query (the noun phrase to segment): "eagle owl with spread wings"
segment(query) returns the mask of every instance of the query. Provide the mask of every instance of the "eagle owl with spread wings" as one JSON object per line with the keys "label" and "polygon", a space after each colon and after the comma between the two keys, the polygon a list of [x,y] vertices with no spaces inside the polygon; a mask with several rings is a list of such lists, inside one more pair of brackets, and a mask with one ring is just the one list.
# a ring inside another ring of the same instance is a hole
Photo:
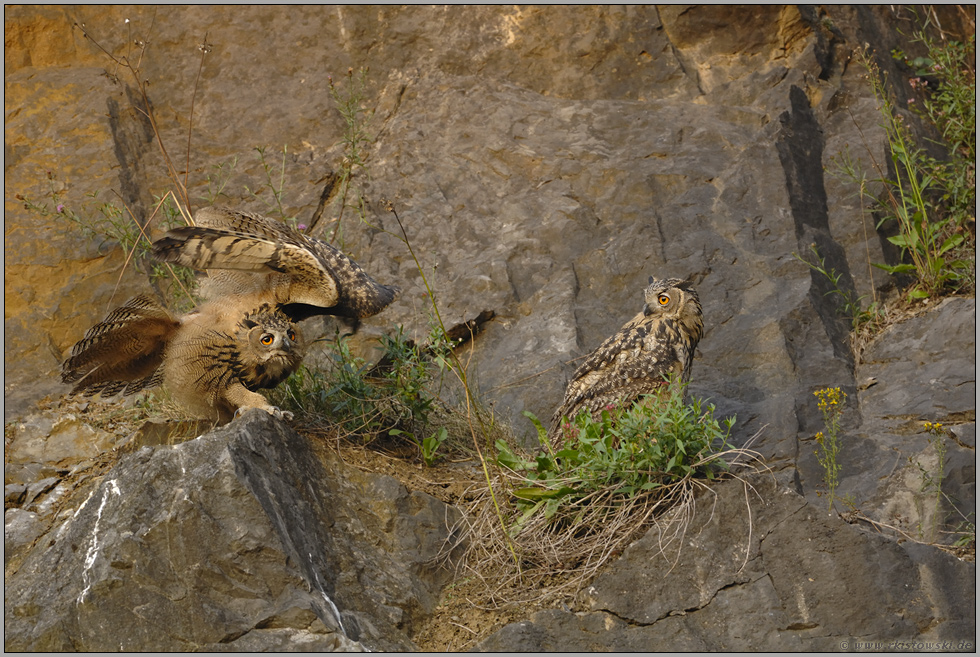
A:
{"label": "eagle owl with spread wings", "polygon": [[191,413],[225,423],[244,409],[256,407],[280,417],[289,415],[270,405],[257,389],[274,387],[296,370],[303,359],[305,344],[296,322],[319,314],[359,319],[377,314],[393,301],[399,288],[378,283],[355,262],[331,245],[298,232],[279,221],[251,213],[220,208],[204,208],[195,214],[195,225],[172,229],[152,246],[154,258],[208,272],[199,289],[205,303],[179,318],[148,296],[140,295],[110,313],[105,320],[90,329],[73,348],[62,369],[62,381],[73,385],[72,394],[132,394],[164,383],[181,405]]}

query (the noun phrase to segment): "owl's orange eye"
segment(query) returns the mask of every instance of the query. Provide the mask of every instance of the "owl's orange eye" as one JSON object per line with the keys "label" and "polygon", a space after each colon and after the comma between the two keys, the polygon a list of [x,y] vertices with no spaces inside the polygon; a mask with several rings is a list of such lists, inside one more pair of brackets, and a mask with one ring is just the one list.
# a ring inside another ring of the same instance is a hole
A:
{"label": "owl's orange eye", "polygon": [[290,329],[287,333],[287,337],[288,337],[290,341],[296,341],[296,335],[295,331],[291,330]]}
{"label": "owl's orange eye", "polygon": [[667,293],[663,293],[658,296],[658,303],[662,306],[667,305],[670,301],[670,297]]}
{"label": "owl's orange eye", "polygon": [[266,333],[268,334],[263,334],[260,340],[263,345],[268,346],[272,344],[274,340],[274,335]]}

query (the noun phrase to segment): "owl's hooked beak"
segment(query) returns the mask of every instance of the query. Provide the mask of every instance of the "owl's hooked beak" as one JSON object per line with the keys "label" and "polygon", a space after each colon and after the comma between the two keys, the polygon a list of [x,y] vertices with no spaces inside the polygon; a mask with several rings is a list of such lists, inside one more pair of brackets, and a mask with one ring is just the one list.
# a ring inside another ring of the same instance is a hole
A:
{"label": "owl's hooked beak", "polygon": [[648,316],[653,315],[654,311],[650,304],[644,304],[643,311],[644,316]]}

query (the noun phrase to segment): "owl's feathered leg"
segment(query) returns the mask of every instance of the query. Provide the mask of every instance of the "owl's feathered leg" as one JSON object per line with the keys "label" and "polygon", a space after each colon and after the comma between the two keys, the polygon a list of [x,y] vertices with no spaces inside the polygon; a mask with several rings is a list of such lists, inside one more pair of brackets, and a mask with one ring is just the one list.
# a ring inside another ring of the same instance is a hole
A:
{"label": "owl's feathered leg", "polygon": [[293,414],[288,411],[283,411],[277,407],[270,405],[263,395],[250,391],[242,383],[235,382],[222,392],[221,405],[234,410],[233,417],[237,417],[245,411],[251,408],[258,408],[269,413],[275,417],[289,421],[293,419]]}

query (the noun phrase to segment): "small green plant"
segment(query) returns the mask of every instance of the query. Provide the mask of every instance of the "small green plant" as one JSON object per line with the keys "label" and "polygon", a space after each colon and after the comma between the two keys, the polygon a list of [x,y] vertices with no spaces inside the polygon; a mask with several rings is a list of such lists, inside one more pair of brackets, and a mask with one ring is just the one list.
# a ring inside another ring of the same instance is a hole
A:
{"label": "small green plant", "polygon": [[942,487],[945,472],[947,448],[945,439],[946,431],[942,423],[924,422],[923,427],[930,436],[928,442],[934,449],[937,461],[934,473],[925,468],[917,459],[915,463],[919,470],[922,482],[920,492],[931,494],[933,498],[932,535],[934,540],[938,535],[939,527],[943,518],[942,507],[943,492]]}
{"label": "small green plant", "polygon": [[832,288],[827,294],[838,294],[839,308],[841,314],[851,322],[852,330],[856,332],[866,331],[872,333],[876,332],[885,321],[885,313],[883,307],[876,299],[872,301],[864,308],[865,296],[855,298],[853,292],[843,290],[840,285],[842,274],[836,272],[834,268],[828,268],[825,263],[825,259],[821,257],[815,243],[811,244],[810,249],[815,259],[816,263],[811,262],[794,252],[792,256],[830,281]]}
{"label": "small green plant", "polygon": [[445,427],[441,427],[436,431],[424,438],[420,446],[421,454],[424,463],[428,466],[432,466],[436,459],[439,451],[448,438],[448,431]]}
{"label": "small green plant", "polygon": [[840,421],[847,396],[839,387],[816,390],[814,394],[818,399],[818,407],[823,417],[825,431],[818,432],[815,437],[819,448],[815,452],[818,462],[824,471],[824,481],[828,488],[829,500],[828,510],[832,512],[838,486],[841,467],[839,457],[841,449],[840,435]]}
{"label": "small green plant", "polygon": [[[304,230],[306,225],[298,224],[298,218],[287,214],[282,204],[285,184],[285,168],[288,150],[287,145],[283,145],[281,163],[277,166],[269,162],[266,157],[266,150],[262,147],[255,148],[264,171],[266,179],[264,185],[256,190],[252,190],[246,184],[245,189],[253,198],[264,203],[268,213],[278,215],[278,218],[295,230]],[[273,198],[270,202],[262,193],[266,187],[271,191]]]}
{"label": "small green plant", "polygon": [[956,547],[963,548],[975,548],[975,523],[968,521],[962,521],[955,532],[961,536],[952,544]]}
{"label": "small green plant", "polygon": [[331,243],[342,238],[342,221],[344,212],[347,207],[352,207],[363,220],[366,216],[366,209],[363,197],[356,192],[351,200],[352,179],[356,172],[361,171],[366,172],[367,145],[371,140],[366,130],[366,116],[371,114],[363,105],[363,101],[367,79],[367,69],[359,69],[355,76],[354,68],[349,68],[346,76],[347,80],[342,91],[335,83],[332,76],[328,76],[328,85],[331,96],[345,124],[343,139],[344,156],[339,183],[341,184],[340,205],[335,227],[330,239]]}
{"label": "small green plant", "polygon": [[207,186],[207,192],[198,198],[205,201],[210,206],[214,205],[220,196],[224,195],[224,190],[233,174],[238,162],[238,156],[236,155],[229,161],[211,165],[212,173],[207,174],[206,178]]}
{"label": "small green plant", "polygon": [[351,353],[348,337],[342,335],[337,338],[330,365],[321,371],[303,365],[272,393],[273,402],[298,414],[300,420],[310,424],[331,426],[345,435],[354,436],[365,443],[383,437],[405,437],[417,446],[425,463],[432,466],[448,438],[447,428],[433,426],[440,409],[439,399],[432,391],[434,369],[438,368],[433,363],[443,351],[452,349],[449,340],[440,341],[436,330],[430,336],[431,344],[424,349],[405,337],[401,326],[395,334],[381,337],[382,355],[378,363],[372,366]]}
{"label": "small green plant", "polygon": [[[603,497],[605,508],[613,512],[621,501],[642,494],[655,494],[696,475],[711,479],[716,471],[727,467],[717,452],[728,448],[727,440],[735,418],[719,422],[713,418],[714,407],[699,400],[684,402],[684,385],[670,385],[665,396],[650,396],[627,408],[607,407],[596,420],[585,410],[563,427],[565,439],[560,450],[553,453],[543,424],[532,414],[525,412],[536,428],[544,450],[532,459],[521,458],[503,441],[497,441],[497,462],[522,477],[525,484],[512,490],[520,515],[510,530],[515,537],[531,517],[540,512],[545,518],[578,525],[589,510],[594,509],[597,496]],[[591,522],[601,522],[601,518],[590,518]]]}

